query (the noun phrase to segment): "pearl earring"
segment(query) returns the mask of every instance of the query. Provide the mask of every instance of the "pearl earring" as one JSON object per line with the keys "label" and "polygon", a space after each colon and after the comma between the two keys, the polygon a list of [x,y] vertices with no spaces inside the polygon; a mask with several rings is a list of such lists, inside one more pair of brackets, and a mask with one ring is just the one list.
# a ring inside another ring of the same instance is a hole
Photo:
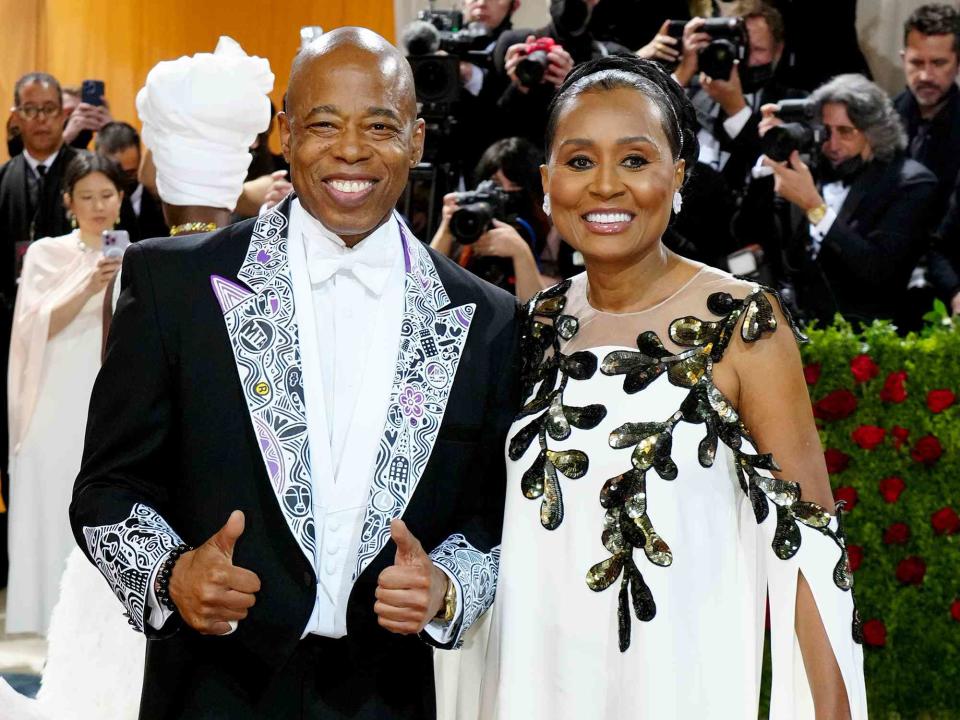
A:
{"label": "pearl earring", "polygon": [[672,204],[673,210],[675,214],[679,214],[681,212],[683,200],[680,191],[675,191]]}
{"label": "pearl earring", "polygon": [[543,201],[542,208],[544,212],[547,216],[551,216],[551,202],[549,194],[545,194]]}

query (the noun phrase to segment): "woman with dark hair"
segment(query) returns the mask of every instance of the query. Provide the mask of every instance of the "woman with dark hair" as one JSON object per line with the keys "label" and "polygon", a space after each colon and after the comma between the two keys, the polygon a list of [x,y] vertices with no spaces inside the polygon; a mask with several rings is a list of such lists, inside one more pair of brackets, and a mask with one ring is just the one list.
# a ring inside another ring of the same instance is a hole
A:
{"label": "woman with dark hair", "polygon": [[608,57],[579,66],[567,79],[551,107],[542,180],[555,226],[585,260],[586,272],[536,295],[528,304],[523,377],[526,402],[508,437],[508,484],[498,588],[480,695],[480,717],[491,718],[757,718],[768,594],[773,667],[771,718],[867,718],[859,632],[839,510],[835,511],[795,340],[802,337],[771,291],[676,255],[660,241],[673,215],[681,211],[685,172],[698,158],[697,119],[681,88],[654,63],[636,58]]}
{"label": "woman with dark hair", "polygon": [[100,311],[106,286],[120,266],[120,257],[106,257],[102,251],[102,233],[118,223],[124,178],[116,164],[100,155],[82,153],[71,161],[64,176],[64,203],[76,229],[64,236],[39,239],[28,247],[18,289],[10,347],[8,383],[11,493],[10,510],[10,573],[7,606],[7,631],[46,634],[65,560],[75,544],[66,516],[74,480],[79,469],[89,396],[100,365]]}

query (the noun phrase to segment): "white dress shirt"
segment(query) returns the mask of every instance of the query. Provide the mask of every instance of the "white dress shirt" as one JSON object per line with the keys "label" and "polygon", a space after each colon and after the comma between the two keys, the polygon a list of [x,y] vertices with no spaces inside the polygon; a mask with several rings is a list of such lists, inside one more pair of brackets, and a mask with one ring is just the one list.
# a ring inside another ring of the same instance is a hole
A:
{"label": "white dress shirt", "polygon": [[828,210],[817,225],[810,224],[810,231],[811,241],[810,248],[812,257],[815,259],[819,254],[823,240],[831,228],[850,191],[850,186],[846,185],[839,181],[824,184],[821,193]]}
{"label": "white dress shirt", "polygon": [[57,150],[44,160],[40,161],[35,158],[25,149],[23,151],[24,158],[36,177],[41,177],[37,169],[41,164],[48,171],[55,161],[59,154],[60,150],[59,147]]}
{"label": "white dress shirt", "polygon": [[[398,220],[391,218],[352,249],[303,209],[297,198],[291,201],[288,241],[288,254],[299,339],[309,439],[317,549],[314,566],[318,582],[316,602],[303,633],[338,638],[347,634],[346,613],[380,437],[386,420],[400,338],[406,278]],[[458,583],[451,581],[458,592],[457,618],[449,624],[432,622],[425,629],[440,642],[448,641],[459,624],[461,613]],[[160,613],[151,613],[151,626],[160,627],[170,613],[158,608],[151,585],[149,605]],[[369,597],[371,610],[376,598]]]}
{"label": "white dress shirt", "polygon": [[[718,171],[722,171],[730,157],[730,153],[721,149],[720,140],[713,135],[709,130],[702,128],[698,132],[698,139],[700,147],[699,161],[712,167]],[[723,127],[728,137],[732,140],[737,138],[750,119],[753,113],[752,106],[754,99],[754,94],[744,95],[747,105],[739,111],[723,121]],[[718,118],[720,111],[720,105],[716,102],[711,110],[711,117]]]}

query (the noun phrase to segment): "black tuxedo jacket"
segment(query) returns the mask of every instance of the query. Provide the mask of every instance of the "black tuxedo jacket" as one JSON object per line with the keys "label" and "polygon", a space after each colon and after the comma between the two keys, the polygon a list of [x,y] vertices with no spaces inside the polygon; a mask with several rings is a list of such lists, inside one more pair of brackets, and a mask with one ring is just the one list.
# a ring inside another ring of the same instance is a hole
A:
{"label": "black tuxedo jacket", "polygon": [[880,318],[903,322],[908,281],[927,245],[926,217],[936,192],[936,177],[919,163],[901,155],[888,162],[873,160],[853,183],[835,221],[824,238],[816,260],[811,258],[809,223],[800,208],[790,205],[791,232],[785,246],[785,265],[796,290],[798,304],[804,315],[827,322],[838,312],[851,321],[867,322]]}
{"label": "black tuxedo jacket", "polygon": [[[265,215],[208,234],[144,241],[129,248],[124,259],[121,295],[91,403],[82,468],[76,482],[70,516],[76,539],[126,606],[131,625],[149,635],[141,719],[217,717],[219,703],[249,696],[250,705],[294,653],[314,605],[317,589],[311,477],[299,347],[286,245],[290,200]],[[458,580],[463,598],[462,632],[493,602],[505,490],[504,438],[518,406],[516,304],[512,297],[469,274],[406,234],[406,295],[394,385],[376,463],[347,612],[348,635],[321,664],[363,668],[340,682],[330,705],[341,709],[328,717],[422,718],[434,715],[431,648],[419,638],[391,634],[379,627],[373,609],[377,575],[394,561],[395,546],[389,540],[389,519],[402,516],[432,557]],[[246,512],[246,528],[236,547],[234,563],[257,573],[263,586],[249,615],[229,637],[201,636],[174,618],[158,633],[144,623],[145,595],[153,567],[179,539],[196,547],[222,527],[233,508]]]}

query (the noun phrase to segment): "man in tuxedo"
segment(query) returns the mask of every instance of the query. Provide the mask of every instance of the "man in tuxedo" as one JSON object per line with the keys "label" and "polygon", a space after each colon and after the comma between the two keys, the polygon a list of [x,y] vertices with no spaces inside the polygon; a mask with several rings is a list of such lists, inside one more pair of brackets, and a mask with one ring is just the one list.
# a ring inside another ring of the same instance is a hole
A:
{"label": "man in tuxedo", "polygon": [[417,117],[412,73],[401,53],[367,29],[341,28],[321,37],[296,56],[280,121],[282,145],[296,193],[260,217],[207,234],[138,243],[126,252],[120,300],[91,404],[83,464],[75,489],[70,518],[78,541],[127,607],[131,625],[149,635],[140,718],[430,718],[435,714],[431,645],[452,648],[492,601],[496,581],[505,479],[502,444],[517,406],[515,302],[509,295],[483,283],[415,240],[393,209],[423,148],[424,124]]}
{"label": "man in tuxedo", "polygon": [[[763,163],[773,169],[775,193],[789,203],[780,224],[785,271],[796,292],[796,300],[804,318],[830,322],[836,312],[855,322],[867,323],[875,319],[891,319],[902,324],[913,319],[907,316],[907,286],[912,271],[926,248],[928,214],[936,192],[936,178],[930,171],[904,154],[906,140],[900,120],[885,92],[860,75],[840,75],[816,90],[810,97],[827,137],[821,146],[816,178],[796,151],[782,164],[764,157]],[[765,126],[779,122],[771,115],[765,119]]]}

